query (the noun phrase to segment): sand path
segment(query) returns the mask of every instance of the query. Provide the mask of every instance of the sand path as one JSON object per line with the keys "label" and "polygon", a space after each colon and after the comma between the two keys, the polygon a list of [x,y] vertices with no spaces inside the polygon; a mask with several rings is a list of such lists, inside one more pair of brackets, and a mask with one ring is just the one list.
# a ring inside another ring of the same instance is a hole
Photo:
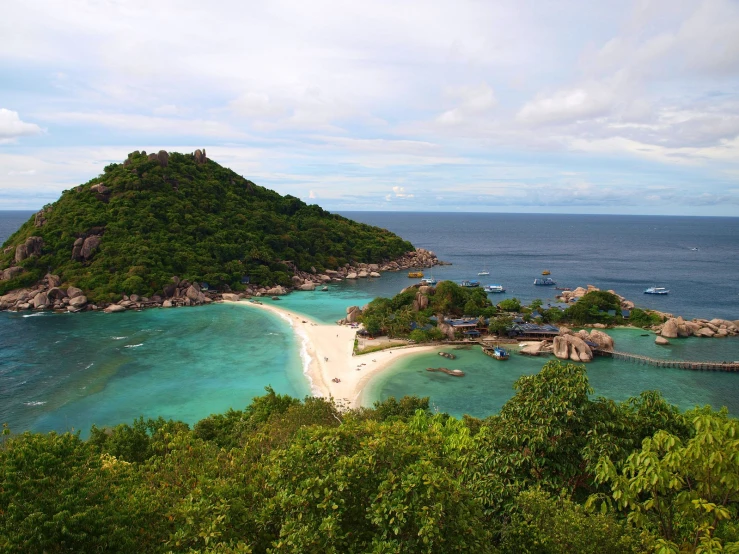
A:
{"label": "sand path", "polygon": [[[356,356],[352,355],[356,329],[346,326],[319,323],[307,317],[276,306],[272,304],[258,304],[243,301],[236,303],[251,309],[260,309],[269,311],[278,315],[289,322],[296,334],[303,340],[305,351],[310,360],[307,373],[312,385],[312,393],[317,396],[332,397],[350,407],[359,407],[362,402],[362,391],[372,376],[382,371],[400,358],[438,349],[433,346],[407,346]],[[331,381],[337,377],[339,382]]]}

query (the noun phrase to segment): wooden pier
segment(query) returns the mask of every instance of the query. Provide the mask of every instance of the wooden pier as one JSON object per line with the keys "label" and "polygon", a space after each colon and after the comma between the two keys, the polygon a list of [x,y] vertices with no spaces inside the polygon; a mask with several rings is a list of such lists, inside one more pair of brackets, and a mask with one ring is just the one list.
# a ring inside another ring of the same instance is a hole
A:
{"label": "wooden pier", "polygon": [[641,355],[617,351],[609,351],[598,349],[594,349],[594,353],[598,355],[610,357],[635,363],[639,363],[658,367],[673,368],[701,371],[712,371],[739,372],[739,362],[707,362],[659,359]]}

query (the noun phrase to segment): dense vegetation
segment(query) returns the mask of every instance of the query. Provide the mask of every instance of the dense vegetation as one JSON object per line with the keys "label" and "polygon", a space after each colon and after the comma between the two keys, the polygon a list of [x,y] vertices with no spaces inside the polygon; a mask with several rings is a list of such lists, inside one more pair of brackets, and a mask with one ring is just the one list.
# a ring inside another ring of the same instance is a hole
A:
{"label": "dense vegetation", "polygon": [[[170,153],[166,167],[142,153],[134,152],[125,163],[107,165],[103,174],[87,183],[65,192],[43,215],[47,222],[36,228],[33,217],[7,240],[3,248],[20,245],[30,236],[43,237],[42,255],[30,257],[19,264],[27,271],[13,280],[0,283],[0,293],[33,283],[49,271],[58,274],[66,284],[82,288],[93,301],[115,300],[122,292],[149,296],[158,291],[175,275],[185,279],[238,289],[243,276],[248,275],[252,283],[289,285],[294,268],[304,271],[330,269],[352,262],[376,263],[395,258],[412,249],[412,245],[386,230],[354,222],[288,195],[284,196],[255,184],[210,160],[200,163],[190,154]],[[100,233],[103,241],[88,261],[74,261],[71,256],[75,239]],[[14,248],[0,255],[0,269],[9,267],[14,255]],[[110,189],[104,195],[90,188],[99,183]]]}
{"label": "dense vegetation", "polygon": [[234,552],[425,553],[474,552],[520,553],[733,552],[739,551],[739,427],[736,420],[707,408],[682,413],[653,391],[619,404],[602,398],[592,399],[584,366],[550,362],[536,375],[523,377],[515,383],[516,393],[498,414],[482,420],[466,417],[461,420],[430,412],[427,398],[390,399],[370,409],[341,410],[331,401],[313,398],[300,401],[269,391],[245,409],[208,417],[191,428],[181,422],[139,420],[107,430],[92,428],[90,440],[82,441],[77,433],[5,435],[0,450],[0,552]]}
{"label": "dense vegetation", "polygon": [[434,317],[440,314],[447,318],[464,317],[485,319],[487,330],[494,334],[503,334],[512,324],[514,314],[526,321],[580,325],[596,323],[615,324],[630,323],[635,326],[646,327],[661,323],[661,318],[655,314],[638,309],[632,310],[630,320],[626,321],[621,314],[619,298],[610,292],[590,291],[565,310],[555,307],[544,308],[542,300],[538,299],[525,306],[515,297],[504,299],[494,306],[483,289],[462,287],[452,281],[441,281],[434,287],[410,288],[391,298],[377,298],[370,302],[363,311],[360,320],[370,335],[385,334],[391,337],[404,337],[419,342],[440,340],[444,335],[437,327],[438,322]]}

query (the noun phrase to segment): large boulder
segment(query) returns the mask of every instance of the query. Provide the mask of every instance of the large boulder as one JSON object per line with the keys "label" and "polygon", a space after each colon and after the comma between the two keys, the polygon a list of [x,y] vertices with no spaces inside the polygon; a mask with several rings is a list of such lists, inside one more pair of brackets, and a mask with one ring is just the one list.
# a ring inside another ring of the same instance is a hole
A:
{"label": "large boulder", "polygon": [[369,273],[369,277],[376,278],[382,277],[381,276],[381,274],[376,271],[373,271]]}
{"label": "large boulder", "polygon": [[265,294],[269,295],[270,296],[276,296],[283,295],[287,294],[287,290],[281,286],[277,286],[267,290]]}
{"label": "large boulder", "polygon": [[678,324],[676,319],[672,318],[665,322],[660,333],[661,336],[665,338],[678,338]]}
{"label": "large boulder", "polygon": [[297,290],[306,291],[311,291],[315,290],[316,286],[315,283],[311,282],[305,282],[305,283],[299,286]]}
{"label": "large boulder", "polygon": [[19,245],[16,247],[15,258],[16,263],[19,263],[29,257],[40,254],[43,244],[43,239],[40,237],[32,236],[27,238],[24,244]]}
{"label": "large boulder", "polygon": [[365,269],[363,269],[357,274],[358,278],[367,278],[369,274],[368,273]]}
{"label": "large boulder", "polygon": [[614,351],[614,341],[612,337],[604,332],[593,329],[590,333],[588,340],[598,345],[598,349],[606,351]]}
{"label": "large boulder", "polygon": [[80,256],[83,260],[89,260],[92,256],[94,252],[99,246],[101,242],[102,238],[97,235],[92,235],[85,239],[81,249]]}
{"label": "large boulder", "polygon": [[361,314],[361,309],[357,306],[348,307],[346,312],[347,314],[346,320],[348,323],[352,323],[356,322],[358,318]]}
{"label": "large boulder", "polygon": [[84,306],[87,304],[87,300],[86,296],[82,295],[79,295],[74,297],[70,298],[69,305],[70,306],[74,308],[80,308]]}
{"label": "large boulder", "polygon": [[230,293],[224,293],[223,292],[222,297],[224,301],[233,302],[237,302],[241,299],[240,298],[238,294]]}
{"label": "large boulder", "polygon": [[14,266],[3,270],[0,274],[0,280],[9,280],[14,278],[24,272],[23,268],[18,266]]}
{"label": "large boulder", "polygon": [[553,343],[555,356],[561,359],[569,359],[578,362],[588,362],[592,360],[593,354],[590,348],[580,336],[567,334],[554,337]]}
{"label": "large boulder", "polygon": [[61,279],[59,276],[51,274],[47,274],[45,277],[46,282],[48,286],[52,288],[55,287],[59,287],[61,284]]}
{"label": "large boulder", "polygon": [[358,278],[357,273],[355,272],[350,272],[346,277],[346,279],[350,280],[354,280]]}
{"label": "large boulder", "polygon": [[696,331],[696,336],[701,337],[712,337],[715,335],[715,331],[707,327],[702,327],[697,333]]}
{"label": "large boulder", "polygon": [[655,339],[655,344],[660,345],[668,345],[670,344],[669,340],[661,336],[657,336]]}
{"label": "large boulder", "polygon": [[159,163],[161,167],[166,168],[168,165],[168,160],[169,156],[167,152],[163,150],[160,150],[157,154],[157,158]]}
{"label": "large boulder", "polygon": [[67,289],[66,293],[69,298],[72,299],[76,297],[81,296],[83,295],[83,291],[81,289],[72,286]]}
{"label": "large boulder", "polygon": [[53,287],[48,290],[47,294],[49,299],[52,301],[62,300],[62,299],[67,297],[67,293],[59,287]]}
{"label": "large boulder", "polygon": [[429,301],[428,297],[419,291],[416,296],[413,302],[413,311],[420,311],[425,309],[428,307]]}
{"label": "large boulder", "polygon": [[47,293],[41,292],[32,299],[31,303],[35,309],[43,309],[47,307],[50,303]]}
{"label": "large boulder", "polygon": [[123,306],[118,304],[111,304],[103,310],[106,313],[117,313],[126,311],[126,307]]}

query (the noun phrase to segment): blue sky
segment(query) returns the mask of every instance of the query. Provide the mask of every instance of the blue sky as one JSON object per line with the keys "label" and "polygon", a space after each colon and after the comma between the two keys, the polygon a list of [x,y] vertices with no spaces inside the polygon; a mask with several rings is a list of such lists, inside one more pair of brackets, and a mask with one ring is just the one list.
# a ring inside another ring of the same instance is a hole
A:
{"label": "blue sky", "polygon": [[69,0],[64,2],[12,0],[3,4],[0,49],[0,209],[36,209],[56,199],[61,191],[97,176],[109,162],[121,162],[131,150],[191,152],[206,147],[209,157],[259,184],[332,210],[456,211],[660,214],[738,216],[739,212],[739,4],[735,1],[433,1],[203,1]]}

